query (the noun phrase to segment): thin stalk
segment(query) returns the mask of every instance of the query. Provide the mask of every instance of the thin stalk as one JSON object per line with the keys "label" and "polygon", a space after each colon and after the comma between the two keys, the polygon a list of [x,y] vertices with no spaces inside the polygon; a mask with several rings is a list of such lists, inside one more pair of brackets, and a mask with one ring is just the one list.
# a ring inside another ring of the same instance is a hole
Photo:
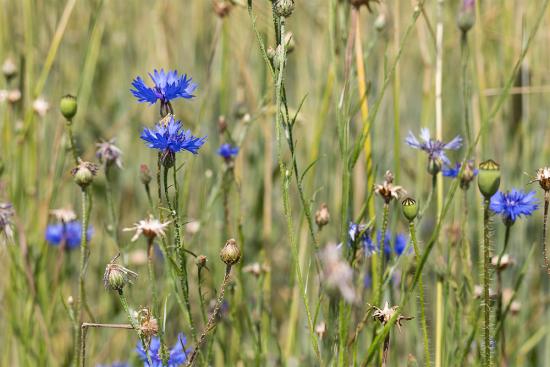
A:
{"label": "thin stalk", "polygon": [[470,146],[472,138],[471,132],[470,121],[470,87],[468,77],[468,68],[470,52],[469,48],[468,43],[467,33],[463,31],[461,41],[461,52],[462,74],[462,82],[463,102],[463,106],[465,134],[468,148]]}
{"label": "thin stalk", "polygon": [[384,279],[384,268],[385,258],[384,254],[385,238],[388,225],[389,217],[389,203],[384,202],[383,211],[383,217],[381,231],[381,240],[379,244],[379,258],[377,271],[380,282],[378,287],[374,304],[380,304],[382,299]]}
{"label": "thin stalk", "polygon": [[550,191],[545,191],[544,198],[544,205],[543,228],[543,237],[542,242],[543,244],[542,249],[544,261],[545,266],[548,274],[550,275],[550,263],[548,259],[547,252],[547,244],[546,240],[547,236],[547,225],[548,211],[550,200]]}
{"label": "thin stalk", "polygon": [[[168,193],[168,174],[169,168],[165,167],[164,170],[164,191],[167,203],[174,223],[175,231],[175,237],[176,247],[178,251],[179,258],[182,275],[180,281],[184,297],[184,300],[187,311],[191,332],[194,340],[197,339],[196,331],[194,325],[189,297],[189,289],[187,271],[186,258],[187,256],[180,239],[180,229],[178,212],[174,206],[170,203],[170,199]],[[174,200],[174,205],[178,205],[178,189],[176,175],[176,166],[174,161],[174,177],[173,175],[174,183],[174,188],[176,192]]]}
{"label": "thin stalk", "polygon": [[83,321],[83,310],[86,304],[85,283],[85,278],[89,256],[89,251],[87,238],[87,234],[91,204],[91,198],[88,192],[88,188],[83,186],[81,190],[82,196],[82,219],[81,240],[80,263],[79,286],[78,290],[77,311],[75,319],[78,326],[77,331],[76,339],[74,347],[75,355],[74,354],[75,362],[75,366],[80,367],[82,362],[80,350],[82,342],[82,330],[80,326]]}
{"label": "thin stalk", "polygon": [[67,120],[66,123],[66,129],[69,146],[69,150],[71,151],[75,165],[78,165],[78,156],[74,142],[74,140],[72,128],[72,120]]}
{"label": "thin stalk", "polygon": [[484,252],[483,260],[483,287],[484,303],[483,307],[484,321],[484,326],[483,365],[485,367],[491,367],[490,332],[490,309],[489,286],[490,277],[489,273],[490,259],[490,200],[486,197],[484,200],[484,233],[483,254]]}
{"label": "thin stalk", "polygon": [[209,318],[208,322],[203,331],[186,365],[189,367],[193,365],[196,357],[200,349],[206,340],[206,338],[211,331],[216,327],[218,316],[224,300],[225,289],[229,283],[231,270],[231,265],[227,265],[226,268],[224,277],[218,296],[217,300],[216,305]]}
{"label": "thin stalk", "polygon": [[[425,313],[425,303],[424,290],[422,277],[420,274],[419,283],[419,287],[418,291],[419,295],[420,311],[420,315],[421,325],[423,337],[425,367],[431,367],[431,362],[429,346],[429,341],[426,318]],[[413,220],[409,224],[410,235],[414,250],[417,264],[417,268],[419,266],[421,259],[421,253],[418,244],[416,236],[416,230]]]}
{"label": "thin stalk", "polygon": [[436,334],[435,357],[435,366],[442,366],[443,335],[443,298],[443,281],[439,278],[436,283]]}
{"label": "thin stalk", "polygon": [[141,332],[140,327],[132,315],[125,295],[121,289],[118,293],[121,303],[129,321],[132,328],[136,331],[139,338],[146,353],[149,365],[149,367],[153,365],[149,351],[148,347],[146,349],[147,344],[145,339]]}
{"label": "thin stalk", "polygon": [[504,326],[505,322],[505,316],[503,313],[503,307],[502,276],[502,272],[500,268],[502,258],[506,251],[508,246],[510,236],[511,224],[506,224],[505,236],[504,241],[504,245],[502,250],[499,255],[497,262],[496,268],[497,282],[497,312],[496,310],[497,323],[502,325],[499,335],[494,335],[496,340],[499,336],[501,347],[501,354],[502,364],[506,366],[507,364],[505,334],[505,330]]}
{"label": "thin stalk", "polygon": [[113,197],[111,170],[112,165],[108,163],[105,166],[106,190],[106,195],[107,205],[109,209],[109,222],[107,226],[107,230],[111,235],[121,253],[121,249],[118,236],[118,221],[115,208]]}

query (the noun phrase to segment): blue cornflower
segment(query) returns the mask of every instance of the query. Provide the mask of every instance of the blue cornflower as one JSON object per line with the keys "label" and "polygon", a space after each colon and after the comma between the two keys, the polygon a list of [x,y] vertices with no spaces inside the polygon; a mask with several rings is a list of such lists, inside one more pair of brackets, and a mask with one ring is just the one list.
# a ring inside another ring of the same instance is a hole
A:
{"label": "blue cornflower", "polygon": [[[151,359],[152,365],[149,365],[147,357],[147,353],[140,341],[137,344],[137,352],[144,363],[144,367],[162,367],[163,365],[160,355],[160,337],[152,337],[149,347],[149,355]],[[169,357],[167,367],[176,367],[186,362],[187,357],[191,350],[184,350],[184,346],[186,345],[186,338],[184,333],[178,334],[178,339],[174,346],[169,352]]]}
{"label": "blue cornflower", "polygon": [[218,150],[218,154],[226,160],[229,160],[238,155],[239,149],[237,146],[233,147],[229,144],[225,143],[227,144],[222,144]]}
{"label": "blue cornflower", "polygon": [[[403,234],[399,233],[395,235],[394,240],[393,252],[398,256],[402,255],[407,245],[408,238]],[[384,238],[384,254],[388,257],[392,254],[391,240],[391,233],[388,229]],[[379,247],[381,247],[381,243],[382,239],[381,231],[377,231],[377,242]]]}
{"label": "blue cornflower", "polygon": [[197,155],[199,148],[206,142],[206,136],[202,137],[197,137],[193,136],[190,130],[184,130],[181,121],[174,119],[173,115],[168,115],[167,117],[156,124],[154,129],[144,128],[141,134],[141,139],[147,142],[149,147],[155,149],[160,150],[163,154],[163,159],[170,158],[174,158],[175,153],[185,150]]}
{"label": "blue cornflower", "polygon": [[374,253],[378,252],[378,248],[373,242],[371,238],[371,229],[366,227],[366,225],[350,222],[348,229],[348,232],[351,242],[358,242],[363,246],[366,258],[370,256]]}
{"label": "blue cornflower", "polygon": [[133,95],[138,99],[138,102],[147,102],[154,105],[159,99],[161,102],[161,106],[168,105],[170,101],[179,98],[189,99],[195,96],[192,95],[198,84],[192,83],[192,78],[188,78],[186,74],[179,75],[177,70],[165,72],[162,68],[159,72],[155,69],[153,73],[154,74],[148,73],[154,84],[154,87],[148,87],[145,83],[143,79],[139,76],[132,81],[132,86],[135,88],[130,90]]}
{"label": "blue cornflower", "polygon": [[507,225],[512,225],[518,217],[531,215],[538,207],[539,201],[535,197],[535,190],[528,193],[521,190],[513,189],[505,193],[500,191],[491,197],[490,204],[490,209],[494,212],[501,215]]}
{"label": "blue cornflower", "polygon": [[413,133],[409,131],[409,133],[405,141],[411,147],[425,151],[428,155],[430,165],[435,165],[433,170],[429,170],[433,173],[437,173],[441,169],[442,163],[448,166],[451,164],[445,153],[445,150],[458,150],[462,145],[462,138],[457,135],[454,139],[447,143],[437,140],[431,138],[429,129],[425,128],[421,129],[420,137],[423,141],[422,143],[417,140]]}
{"label": "blue cornflower", "polygon": [[[468,189],[470,184],[478,174],[480,172],[475,167],[473,161],[467,161],[460,178],[460,184],[463,189]],[[443,176],[453,178],[457,178],[460,172],[462,164],[458,162],[454,166],[447,166],[443,168],[442,172]]]}
{"label": "blue cornflower", "polygon": [[[45,239],[53,246],[57,246],[61,244],[65,240],[65,247],[69,250],[79,247],[81,242],[81,238],[82,224],[77,221],[70,221],[72,222],[48,225],[45,232]],[[88,226],[87,234],[87,238],[89,241],[93,233],[93,228]]]}

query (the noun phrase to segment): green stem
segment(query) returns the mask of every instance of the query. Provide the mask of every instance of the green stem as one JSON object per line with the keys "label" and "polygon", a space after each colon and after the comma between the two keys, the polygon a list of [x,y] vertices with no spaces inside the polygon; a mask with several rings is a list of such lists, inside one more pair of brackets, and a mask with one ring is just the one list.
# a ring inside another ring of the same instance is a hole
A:
{"label": "green stem", "polygon": [[107,205],[109,209],[109,222],[107,226],[107,231],[111,235],[121,253],[121,249],[118,236],[118,223],[113,197],[111,170],[111,164],[106,164],[105,168],[106,186],[106,193]]}
{"label": "green stem", "polygon": [[227,265],[226,268],[224,278],[220,289],[215,307],[209,318],[208,322],[199,339],[196,346],[193,351],[188,361],[186,366],[192,366],[197,355],[201,347],[204,343],[208,334],[216,327],[218,316],[224,300],[225,289],[229,283],[231,270],[231,265]]}
{"label": "green stem", "polygon": [[544,198],[544,206],[543,229],[543,253],[544,263],[548,274],[550,275],[550,263],[548,259],[547,252],[547,244],[546,240],[547,236],[547,225],[548,211],[550,199],[550,191],[545,191]]}
{"label": "green stem", "polygon": [[388,225],[389,217],[389,203],[384,203],[383,212],[383,217],[381,231],[381,239],[379,244],[380,248],[379,249],[378,266],[377,271],[378,275],[379,283],[376,295],[375,306],[381,304],[383,291],[384,279],[384,268],[385,258],[384,254],[385,238]]}
{"label": "green stem", "polygon": [[502,324],[499,335],[495,335],[495,339],[500,337],[501,351],[501,357],[502,361],[506,366],[506,354],[505,331],[504,326],[505,320],[505,316],[503,313],[503,304],[502,281],[502,273],[500,267],[502,258],[506,251],[508,246],[510,236],[511,224],[506,224],[505,236],[504,241],[504,245],[502,250],[499,255],[497,262],[496,268],[497,280],[497,312],[496,310],[497,323]]}
{"label": "green stem", "polygon": [[127,300],[122,290],[118,292],[121,303],[129,321],[133,329],[136,330],[138,336],[146,353],[149,365],[152,366],[152,362],[148,347],[145,339],[140,330],[140,327],[135,320],[130,311]]}
{"label": "green stem", "polygon": [[483,364],[484,367],[491,367],[490,332],[490,315],[489,280],[490,252],[490,207],[489,209],[490,202],[489,198],[484,198],[484,235],[483,254],[484,252],[483,288],[484,302],[483,306],[484,312],[484,338],[483,353],[484,357]]}
{"label": "green stem", "polygon": [[72,128],[72,120],[67,120],[66,123],[66,129],[69,146],[69,150],[71,151],[75,165],[78,165],[78,156],[75,145],[74,140]]}
{"label": "green stem", "polygon": [[79,284],[78,293],[76,322],[77,326],[77,332],[76,341],[74,346],[75,354],[75,366],[80,367],[82,362],[80,349],[82,345],[82,330],[80,326],[83,321],[83,310],[86,304],[85,283],[85,278],[89,256],[89,251],[87,237],[87,232],[91,207],[91,199],[87,188],[83,187],[81,191],[82,195],[82,216],[81,239],[80,264]]}
{"label": "green stem", "polygon": [[[424,290],[422,277],[420,274],[419,283],[419,287],[418,291],[419,295],[420,311],[421,325],[423,335],[424,353],[425,366],[429,367],[431,366],[431,362],[429,346],[429,341],[426,318],[425,313],[425,303]],[[409,228],[411,239],[415,253],[416,261],[418,266],[421,259],[421,255],[416,236],[416,230],[413,220],[409,224]]]}

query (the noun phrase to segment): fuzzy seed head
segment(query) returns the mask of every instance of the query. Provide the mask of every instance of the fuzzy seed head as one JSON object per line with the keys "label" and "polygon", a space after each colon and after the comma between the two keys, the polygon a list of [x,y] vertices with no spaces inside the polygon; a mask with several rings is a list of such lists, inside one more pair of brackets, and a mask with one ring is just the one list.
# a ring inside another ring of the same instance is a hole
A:
{"label": "fuzzy seed head", "polygon": [[113,290],[122,293],[124,287],[133,283],[138,274],[120,265],[115,263],[115,262],[118,257],[118,254],[107,266],[103,277],[104,283],[105,288]]}
{"label": "fuzzy seed head", "polygon": [[538,182],[541,188],[546,192],[550,191],[550,167],[545,167],[537,169],[535,177],[529,183]]}
{"label": "fuzzy seed head", "polygon": [[286,18],[290,16],[294,10],[295,6],[295,1],[293,0],[274,0],[274,11],[277,16],[284,17]]}

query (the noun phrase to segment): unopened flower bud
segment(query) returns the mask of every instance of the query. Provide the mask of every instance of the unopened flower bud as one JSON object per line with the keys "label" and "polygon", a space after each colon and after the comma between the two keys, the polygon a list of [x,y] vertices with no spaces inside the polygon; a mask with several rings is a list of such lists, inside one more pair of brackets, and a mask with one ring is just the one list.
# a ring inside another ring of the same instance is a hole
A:
{"label": "unopened flower bud", "polygon": [[229,239],[226,243],[220,252],[220,258],[226,265],[230,266],[238,263],[241,257],[241,253],[239,247],[234,239]]}
{"label": "unopened flower bud", "polygon": [[274,11],[277,16],[284,17],[286,18],[290,16],[294,10],[295,6],[295,1],[293,0],[274,0]]}
{"label": "unopened flower bud", "polygon": [[479,189],[483,196],[487,199],[491,198],[498,190],[500,183],[500,179],[501,175],[499,166],[494,160],[488,160],[483,162],[479,164],[478,185]]}
{"label": "unopened flower bud", "polygon": [[120,265],[113,262],[118,257],[117,255],[107,266],[104,275],[103,279],[105,288],[117,291],[121,294],[124,287],[131,284],[138,274]]}
{"label": "unopened flower bud", "polygon": [[220,115],[218,118],[218,131],[220,135],[223,135],[227,129],[227,127],[228,127],[226,118],[224,115]]}
{"label": "unopened flower bud", "polygon": [[329,223],[330,218],[330,214],[326,203],[322,203],[320,208],[315,214],[315,221],[317,225],[320,229]]}
{"label": "unopened flower bud", "polygon": [[67,95],[63,97],[62,98],[60,102],[60,110],[62,114],[66,119],[70,121],[76,115],[77,111],[77,102],[76,97],[75,97],[71,95]]}
{"label": "unopened flower bud", "polygon": [[151,172],[149,168],[146,164],[141,164],[140,167],[140,178],[141,182],[145,185],[147,185],[151,182],[152,178]]}
{"label": "unopened flower bud", "polygon": [[196,259],[196,261],[195,262],[198,268],[204,268],[206,266],[207,258],[207,257],[203,255],[199,255]]}
{"label": "unopened flower bud", "polygon": [[222,18],[226,17],[230,12],[233,4],[222,1],[217,1],[213,3],[213,9],[215,13],[218,17]]}
{"label": "unopened flower bud", "polygon": [[475,0],[462,0],[461,8],[459,12],[457,20],[457,24],[460,30],[465,34],[474,26],[475,22]]}
{"label": "unopened flower bud", "polygon": [[79,159],[79,163],[77,167],[73,168],[71,172],[74,178],[74,181],[82,188],[84,188],[91,184],[95,175],[97,174],[98,170],[98,166],[95,164],[90,162],[86,162]]}
{"label": "unopened flower bud", "polygon": [[2,66],[2,72],[4,76],[8,82],[14,77],[16,76],[17,72],[17,66],[14,61],[13,58],[9,57],[4,62]]}
{"label": "unopened flower bud", "polygon": [[7,97],[7,101],[12,104],[14,104],[21,100],[22,95],[20,90],[18,89],[15,89],[8,91]]}
{"label": "unopened flower bud", "polygon": [[410,198],[407,198],[402,201],[402,206],[403,214],[408,221],[411,222],[415,219],[418,213],[419,209],[417,203],[414,199]]}

